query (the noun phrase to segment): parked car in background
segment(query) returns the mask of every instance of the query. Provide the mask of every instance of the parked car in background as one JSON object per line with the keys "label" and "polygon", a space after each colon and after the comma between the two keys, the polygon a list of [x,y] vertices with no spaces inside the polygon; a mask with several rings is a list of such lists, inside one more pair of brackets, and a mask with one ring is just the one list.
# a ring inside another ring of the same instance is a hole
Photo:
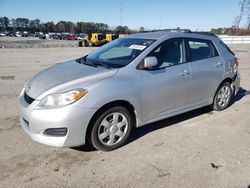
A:
{"label": "parked car in background", "polygon": [[1,32],[0,35],[0,37],[2,37],[6,36],[6,32]]}
{"label": "parked car in background", "polygon": [[61,40],[62,40],[62,36],[63,37],[61,33],[54,33],[56,34],[52,35],[52,39]]}
{"label": "parked car in background", "polygon": [[26,83],[19,97],[20,118],[21,126],[35,141],[45,144],[58,147],[69,147],[83,145],[87,142],[91,143],[95,148],[106,151],[114,150],[125,144],[133,128],[139,127],[157,121],[192,110],[205,106],[210,106],[215,110],[221,111],[228,107],[233,97],[239,90],[240,80],[238,69],[239,62],[232,51],[217,37],[209,34],[169,32],[151,32],[125,36],[115,40],[100,48],[90,54],[78,59],[57,65],[39,73]]}
{"label": "parked car in background", "polygon": [[77,34],[77,40],[83,40],[85,38],[85,34],[79,33],[81,34]]}
{"label": "parked car in background", "polygon": [[11,37],[16,37],[15,32],[8,32],[7,31],[6,36]]}
{"label": "parked car in background", "polygon": [[27,31],[23,31],[21,35],[23,37],[29,37],[30,35],[31,34]]}
{"label": "parked car in background", "polygon": [[40,34],[39,37],[39,39],[46,39],[46,35],[44,34]]}
{"label": "parked car in background", "polygon": [[64,37],[64,40],[78,40],[78,37],[76,35],[72,34],[73,35],[68,35]]}
{"label": "parked car in background", "polygon": [[18,31],[14,34],[18,37],[22,37],[22,32]]}
{"label": "parked car in background", "polygon": [[40,33],[38,32],[34,32],[32,35],[32,37],[39,37],[40,35]]}

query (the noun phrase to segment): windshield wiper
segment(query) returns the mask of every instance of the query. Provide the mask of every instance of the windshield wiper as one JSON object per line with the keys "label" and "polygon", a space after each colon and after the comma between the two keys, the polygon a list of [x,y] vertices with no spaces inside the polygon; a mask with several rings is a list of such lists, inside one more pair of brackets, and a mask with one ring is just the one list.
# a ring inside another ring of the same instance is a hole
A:
{"label": "windshield wiper", "polygon": [[86,62],[86,56],[79,58],[75,60],[77,63],[82,64],[85,62]]}
{"label": "windshield wiper", "polygon": [[83,64],[86,65],[96,67],[98,66],[91,63],[84,62]]}
{"label": "windshield wiper", "polygon": [[76,59],[76,61],[77,63],[86,65],[96,67],[98,66],[91,63],[87,63],[86,58],[86,56]]}
{"label": "windshield wiper", "polygon": [[98,62],[90,62],[86,61],[86,56],[85,56],[77,59],[76,58],[76,62],[78,62],[78,63],[90,66],[96,67],[100,66],[104,67],[108,69],[113,68],[107,64],[102,63]]}
{"label": "windshield wiper", "polygon": [[112,68],[107,64],[106,64],[98,62],[92,62],[91,64],[95,66],[101,66],[106,68],[108,69]]}

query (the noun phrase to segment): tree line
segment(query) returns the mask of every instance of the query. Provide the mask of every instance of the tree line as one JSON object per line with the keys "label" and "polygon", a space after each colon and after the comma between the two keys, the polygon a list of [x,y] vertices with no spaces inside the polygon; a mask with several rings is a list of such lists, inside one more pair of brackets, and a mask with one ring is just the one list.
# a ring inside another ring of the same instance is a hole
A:
{"label": "tree line", "polygon": [[229,28],[212,28],[210,32],[216,35],[232,35],[239,36],[250,35],[250,29],[248,28],[238,28],[234,26],[233,26]]}
{"label": "tree line", "polygon": [[56,23],[52,21],[48,22],[43,22],[39,19],[30,20],[26,18],[22,18],[10,19],[9,18],[4,16],[5,17],[0,17],[0,31],[3,32],[7,31],[11,32],[22,31],[27,31],[31,33],[40,32],[48,33],[51,32],[55,32],[59,33],[63,32],[74,33],[85,33],[100,32],[102,33],[111,32],[130,34],[134,31],[130,30],[127,26],[118,26],[114,28],[112,28],[106,24],[105,23],[83,22],[78,22],[74,23],[70,21],[60,21]]}

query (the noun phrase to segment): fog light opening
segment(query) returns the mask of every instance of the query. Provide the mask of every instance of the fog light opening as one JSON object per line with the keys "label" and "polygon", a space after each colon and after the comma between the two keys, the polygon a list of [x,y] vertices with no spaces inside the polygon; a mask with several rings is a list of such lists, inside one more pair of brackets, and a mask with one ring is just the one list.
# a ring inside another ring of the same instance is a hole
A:
{"label": "fog light opening", "polygon": [[65,136],[67,133],[67,128],[50,128],[43,131],[44,136],[45,135],[50,136],[58,136],[56,137]]}

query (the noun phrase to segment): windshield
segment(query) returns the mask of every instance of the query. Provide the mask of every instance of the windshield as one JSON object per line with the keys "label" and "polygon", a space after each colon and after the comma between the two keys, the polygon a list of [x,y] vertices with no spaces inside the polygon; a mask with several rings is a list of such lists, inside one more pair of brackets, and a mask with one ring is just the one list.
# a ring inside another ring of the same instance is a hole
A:
{"label": "windshield", "polygon": [[125,66],[135,59],[138,55],[142,53],[146,48],[152,44],[155,40],[147,39],[124,38],[120,38],[113,41],[98,49],[86,57],[86,63],[101,63],[106,65],[110,67],[119,68]]}

